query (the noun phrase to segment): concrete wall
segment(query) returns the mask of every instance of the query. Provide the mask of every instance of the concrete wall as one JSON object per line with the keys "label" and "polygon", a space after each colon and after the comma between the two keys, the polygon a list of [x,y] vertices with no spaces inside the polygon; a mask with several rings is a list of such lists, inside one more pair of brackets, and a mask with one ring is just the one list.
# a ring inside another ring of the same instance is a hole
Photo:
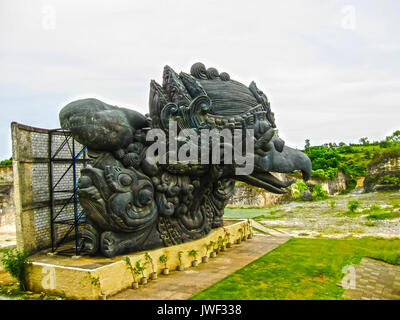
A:
{"label": "concrete wall", "polygon": [[0,231],[7,231],[15,229],[15,212],[14,199],[13,176],[13,167],[0,167]]}
{"label": "concrete wall", "polygon": [[[17,246],[20,248],[24,247],[32,253],[44,248],[50,247],[51,243],[50,190],[50,160],[49,149],[50,143],[49,130],[30,127],[12,122],[13,163],[15,198],[15,210],[17,237]],[[72,143],[65,145],[55,158],[59,161],[53,163],[53,184],[56,184],[71,164],[72,155],[70,150]],[[71,198],[72,193],[60,193],[55,193],[54,210],[54,216],[61,210],[67,200]],[[61,180],[56,190],[73,190],[73,170],[71,169]],[[67,205],[59,216],[57,220],[74,219],[74,207],[72,203]],[[65,135],[61,133],[54,133],[52,146],[53,156],[65,139]],[[54,234],[56,239],[62,238],[69,226],[57,224],[54,229]],[[75,142],[76,154],[82,149],[82,145]],[[84,164],[80,163],[77,167],[78,176]]]}
{"label": "concrete wall", "polygon": [[10,167],[0,167],[0,183],[12,183],[13,181],[13,170],[12,166],[8,166]]}
{"label": "concrete wall", "polygon": [[[33,263],[28,272],[27,284],[30,291],[37,292],[44,292],[57,295],[64,294],[67,298],[84,299],[98,299],[101,293],[111,296],[121,291],[130,287],[133,281],[132,274],[128,269],[124,260],[124,255],[109,259],[101,257],[92,257],[75,260],[70,259],[66,261],[58,256],[46,257],[46,261],[42,262],[39,255],[30,258]],[[182,264],[187,268],[191,267],[192,258],[188,256],[188,252],[193,249],[198,250],[198,258],[200,264],[202,257],[206,255],[206,245],[212,241],[217,242],[219,237],[225,238],[225,233],[224,228],[213,229],[207,236],[200,239],[185,243],[169,247],[165,247],[149,251],[149,254],[153,260],[155,271],[160,275],[164,266],[159,260],[160,255],[165,255],[168,257],[167,266],[171,271],[176,269],[179,264],[178,252],[182,251]],[[249,226],[246,220],[242,220],[229,225],[225,226],[225,230],[229,233],[229,241],[232,243],[243,236],[238,229],[246,230],[244,234],[249,235]],[[146,262],[143,251],[126,255],[130,257],[133,267],[137,261]],[[147,278],[152,271],[149,265],[143,273]],[[92,279],[98,279],[98,286],[93,286]],[[194,270],[189,270],[185,272],[199,272]],[[210,255],[211,250],[209,250],[207,255]],[[138,281],[141,276],[137,276]]]}

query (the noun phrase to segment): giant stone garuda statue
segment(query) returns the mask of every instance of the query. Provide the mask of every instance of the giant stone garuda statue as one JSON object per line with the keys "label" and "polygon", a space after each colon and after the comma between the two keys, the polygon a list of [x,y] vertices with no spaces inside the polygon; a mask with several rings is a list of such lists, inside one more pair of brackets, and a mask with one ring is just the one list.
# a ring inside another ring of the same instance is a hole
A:
{"label": "giant stone garuda statue", "polygon": [[[233,194],[236,179],[275,193],[281,194],[294,181],[279,181],[272,172],[288,173],[299,169],[307,181],[311,172],[311,163],[308,157],[301,152],[286,146],[276,133],[275,119],[266,96],[253,81],[249,87],[231,79],[228,73],[205,67],[201,62],[192,66],[190,74],[182,72],[178,75],[171,67],[165,66],[162,86],[152,80],[150,86],[149,114],[144,116],[136,111],[109,105],[96,99],[85,99],[72,102],[63,108],[60,114],[62,128],[70,130],[77,141],[87,146],[92,160],[91,168],[82,169],[79,184],[79,200],[87,215],[87,221],[83,234],[85,241],[85,250],[90,254],[101,254],[111,257],[127,252],[139,251],[174,245],[204,237],[211,229],[223,226],[224,207]],[[200,161],[212,157],[216,149],[232,150],[240,144],[242,154],[246,153],[243,146],[250,141],[255,148],[245,156],[253,161],[254,169],[245,174],[238,174],[236,169],[244,165],[233,159],[230,163],[222,152],[216,153],[219,161]],[[217,148],[200,139],[200,132],[205,129],[216,129],[220,132],[252,132],[251,138],[238,143],[223,139],[217,139]],[[161,138],[148,139],[152,131],[164,133],[166,139],[163,145],[167,151],[159,150],[150,154],[148,149]],[[176,154],[187,154],[190,149],[199,161],[182,161]],[[179,133],[189,129],[199,134],[197,138],[183,139]]]}

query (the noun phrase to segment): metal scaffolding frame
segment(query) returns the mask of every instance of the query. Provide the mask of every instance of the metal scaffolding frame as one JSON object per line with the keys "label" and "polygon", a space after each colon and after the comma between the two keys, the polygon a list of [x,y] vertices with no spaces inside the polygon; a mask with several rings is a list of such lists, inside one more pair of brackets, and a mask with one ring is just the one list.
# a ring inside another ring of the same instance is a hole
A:
{"label": "metal scaffolding frame", "polygon": [[[50,225],[51,239],[51,246],[52,252],[57,252],[57,254],[72,255],[79,256],[84,244],[80,234],[80,226],[85,223],[86,219],[83,210],[79,210],[78,201],[77,163],[83,163],[85,167],[88,160],[86,156],[87,147],[83,147],[79,152],[76,152],[76,147],[75,140],[70,131],[59,129],[49,130],[49,179],[50,201],[50,215],[51,221]],[[56,190],[57,187],[71,169],[73,173],[72,189],[68,190]],[[59,163],[70,164],[69,166],[55,184],[53,181],[54,175],[54,163]],[[55,227],[58,224],[70,226],[60,240],[56,240]],[[53,154],[53,138],[55,134],[60,135],[60,133],[64,136],[64,140]],[[74,204],[73,218],[67,219],[58,219],[62,214],[67,212],[67,206],[72,203]],[[66,243],[71,237],[72,232],[74,232],[74,245],[70,248],[65,248],[58,250],[60,246]],[[72,158],[56,158],[67,145]],[[68,199],[60,200],[54,198],[56,193],[61,193],[72,194]],[[60,210],[56,210],[56,203],[62,206]]]}

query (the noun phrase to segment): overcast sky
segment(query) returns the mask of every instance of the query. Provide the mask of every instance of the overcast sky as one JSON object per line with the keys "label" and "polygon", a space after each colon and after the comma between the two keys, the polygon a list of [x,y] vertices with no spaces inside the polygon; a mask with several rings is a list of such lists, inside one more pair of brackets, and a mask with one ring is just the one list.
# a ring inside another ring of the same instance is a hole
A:
{"label": "overcast sky", "polygon": [[312,145],[330,142],[356,142],[362,137],[380,140],[400,127],[400,1],[350,1],[330,1],[204,0],[100,1],[0,0],[0,136],[0,159],[11,157],[10,125],[12,121],[44,128],[59,128],[58,114],[63,105],[80,98],[95,97],[107,103],[130,108],[146,113],[148,109],[149,82],[152,78],[161,84],[164,65],[169,65],[176,71],[189,71],[192,64],[199,61],[210,67],[229,73],[233,79],[248,85],[253,79],[267,95],[272,105],[280,135],[290,146],[303,148],[305,139],[311,139]]}

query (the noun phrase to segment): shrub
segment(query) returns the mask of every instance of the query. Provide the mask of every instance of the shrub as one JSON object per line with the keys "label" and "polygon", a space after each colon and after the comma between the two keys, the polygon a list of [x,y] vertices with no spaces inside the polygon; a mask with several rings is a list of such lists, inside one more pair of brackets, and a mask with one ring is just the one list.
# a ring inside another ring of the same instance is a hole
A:
{"label": "shrub", "polygon": [[370,220],[386,220],[398,218],[400,217],[400,213],[398,212],[383,212],[379,213],[374,213],[367,216],[367,219]]}
{"label": "shrub", "polygon": [[400,185],[400,178],[398,177],[387,175],[386,175],[381,179],[380,183],[384,184],[393,185]]}
{"label": "shrub", "polygon": [[354,176],[365,176],[366,172],[366,168],[362,165],[358,164],[356,164],[350,161],[349,163],[344,163],[339,165],[340,169],[346,174],[353,177]]}
{"label": "shrub", "polygon": [[327,202],[327,206],[332,209],[334,209],[336,205],[336,201],[334,200],[328,200]]}
{"label": "shrub", "polygon": [[371,161],[368,165],[368,167],[378,164],[383,161],[389,158],[395,158],[400,157],[400,146],[396,145],[389,148],[387,148],[379,152],[376,152],[373,157]]}
{"label": "shrub", "polygon": [[333,179],[337,176],[338,170],[338,168],[327,168],[326,170],[322,169],[312,170],[312,175],[310,176],[314,177],[326,179]]}
{"label": "shrub", "polygon": [[308,148],[305,152],[309,157],[312,162],[312,166],[314,170],[322,169],[326,170],[330,168],[337,168],[340,160],[340,156],[338,152],[334,149],[321,146],[319,147],[314,147]]}
{"label": "shrub", "polygon": [[356,212],[356,210],[360,207],[360,203],[356,200],[352,200],[347,203],[348,210],[349,209],[352,213]]}
{"label": "shrub", "polygon": [[337,148],[338,153],[339,152],[345,154],[353,154],[357,153],[357,150],[351,146],[342,145],[341,144],[339,148]]}
{"label": "shrub", "polygon": [[309,191],[309,190],[305,182],[301,180],[298,179],[294,185],[292,186],[293,194],[293,198],[296,199],[300,198],[304,191]]}
{"label": "shrub", "polygon": [[374,204],[372,204],[369,209],[371,212],[376,211],[380,211],[381,209],[382,208],[378,205]]}
{"label": "shrub", "polygon": [[12,158],[9,159],[1,161],[0,162],[0,167],[7,167],[12,166]]}
{"label": "shrub", "polygon": [[312,195],[314,199],[318,201],[319,200],[323,200],[328,198],[329,197],[329,193],[325,190],[323,189],[321,184],[317,184],[316,186],[315,184]]}
{"label": "shrub", "polygon": [[2,255],[0,260],[4,267],[5,271],[9,273],[12,277],[19,281],[19,285],[21,290],[26,290],[26,279],[28,267],[32,264],[28,259],[29,255],[24,247],[21,251],[15,248],[10,249],[4,249],[0,251]]}

